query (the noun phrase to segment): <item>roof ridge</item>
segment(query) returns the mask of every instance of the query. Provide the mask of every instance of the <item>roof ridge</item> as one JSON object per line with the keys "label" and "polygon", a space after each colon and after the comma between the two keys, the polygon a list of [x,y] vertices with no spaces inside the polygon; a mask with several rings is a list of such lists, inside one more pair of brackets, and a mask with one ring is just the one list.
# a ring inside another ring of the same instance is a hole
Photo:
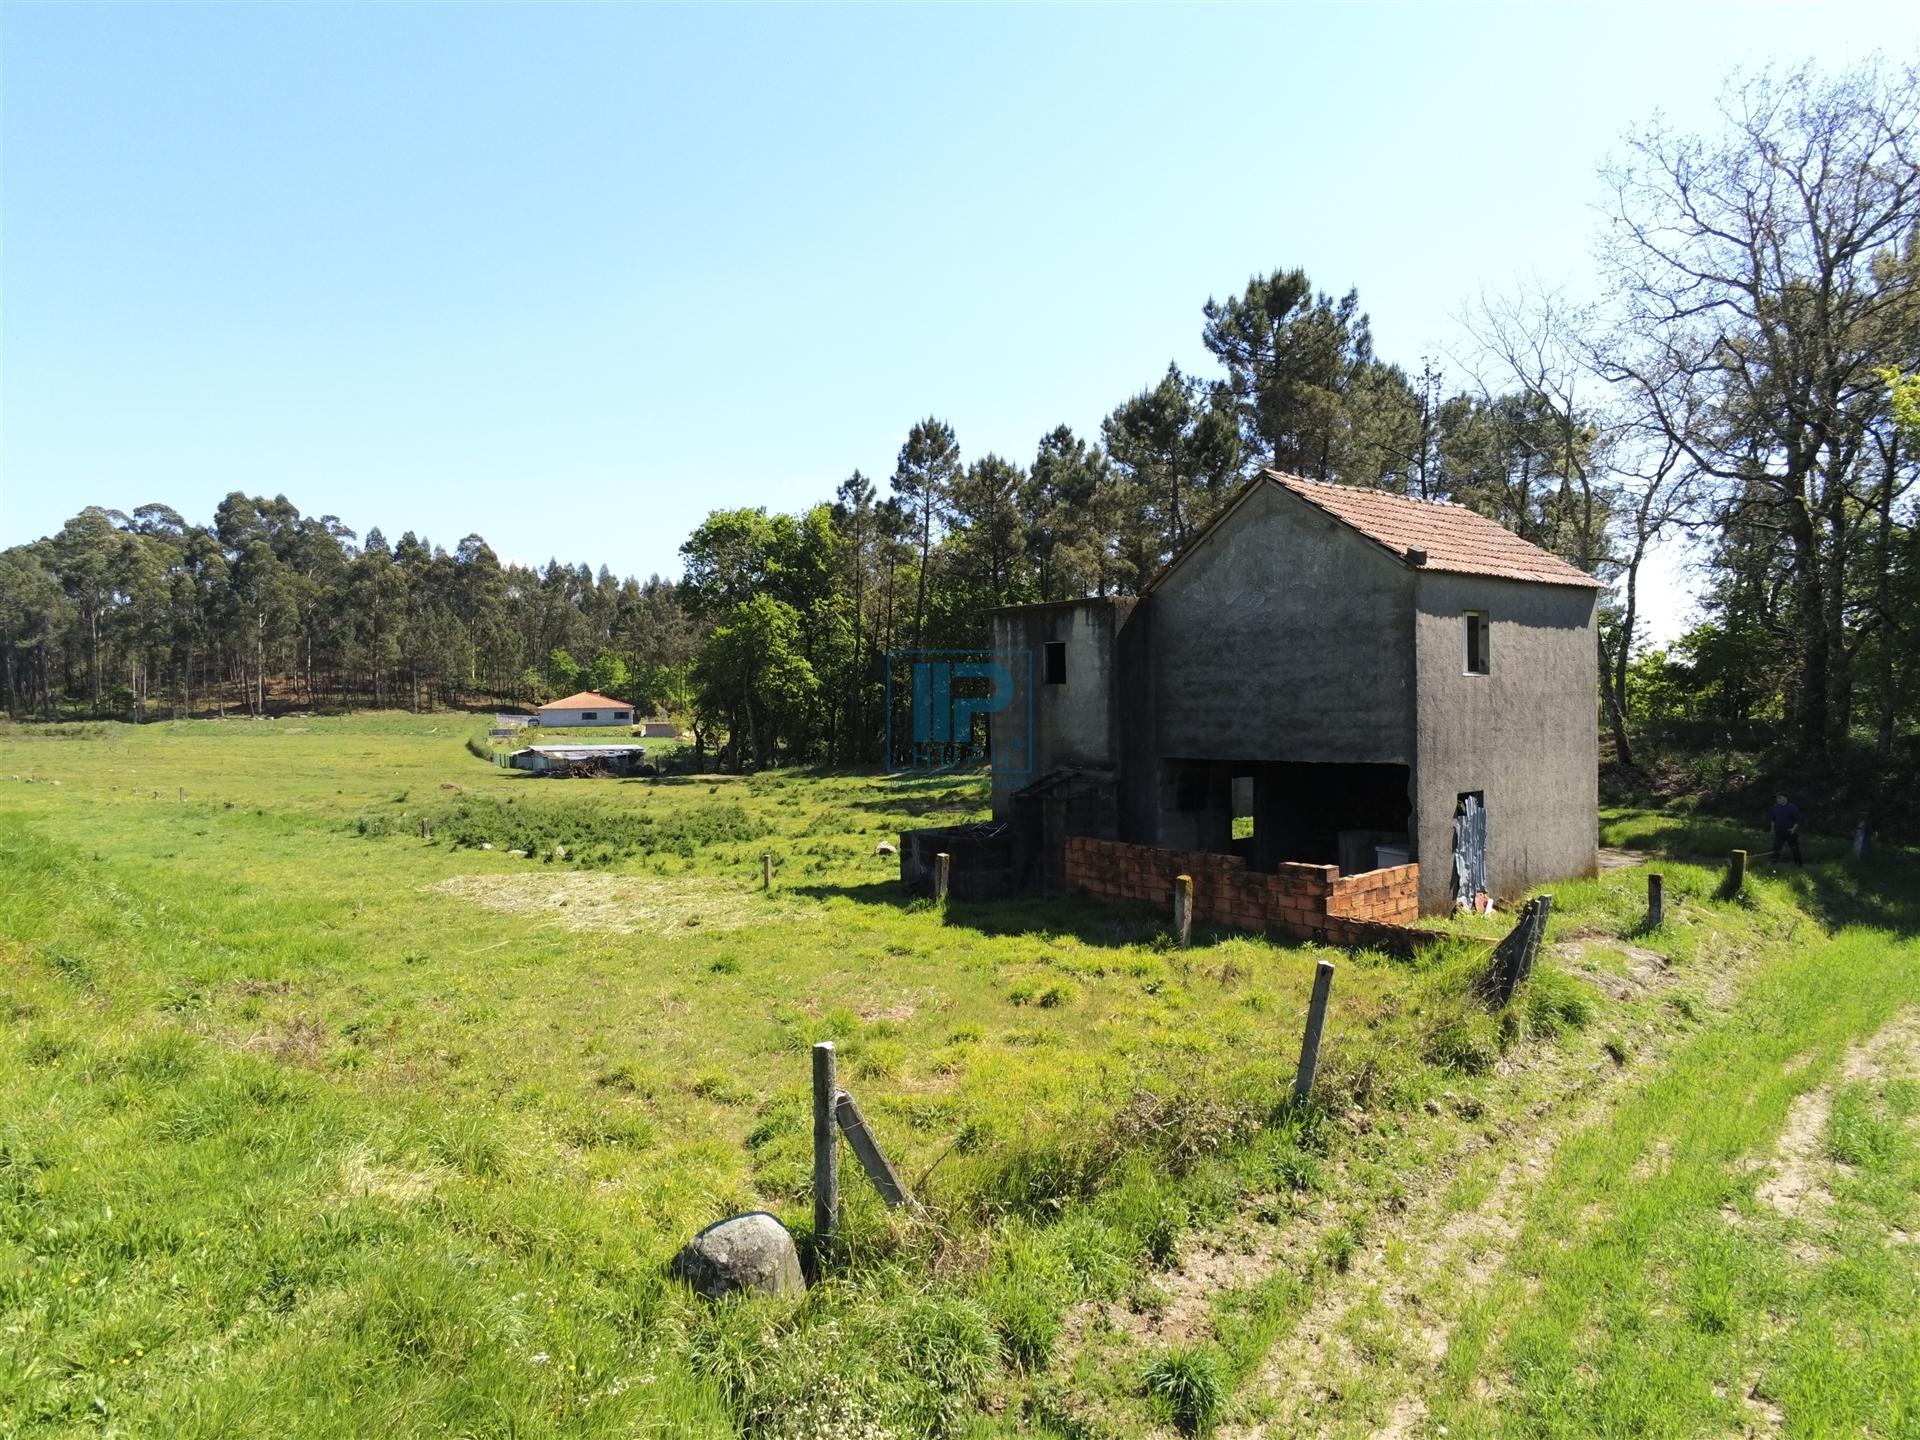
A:
{"label": "roof ridge", "polygon": [[1319,480],[1267,467],[1265,473],[1271,478],[1284,482],[1292,482],[1331,489],[1357,492],[1420,505],[1450,508],[1488,519],[1462,502],[1444,498],[1417,496],[1394,491],[1382,487],[1365,485],[1336,480]]}
{"label": "roof ridge", "polygon": [[1522,536],[1499,521],[1457,501],[1421,499],[1378,487],[1308,479],[1269,466],[1262,469],[1263,477],[1389,553],[1400,562],[1435,571],[1602,589],[1602,581],[1545,547]]}

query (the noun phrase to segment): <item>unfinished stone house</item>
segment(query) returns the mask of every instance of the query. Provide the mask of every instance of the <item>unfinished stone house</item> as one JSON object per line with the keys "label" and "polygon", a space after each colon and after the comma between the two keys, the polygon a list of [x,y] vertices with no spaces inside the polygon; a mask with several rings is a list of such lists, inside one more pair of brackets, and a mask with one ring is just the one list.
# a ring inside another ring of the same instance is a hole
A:
{"label": "unfinished stone house", "polygon": [[1597,756],[1595,580],[1469,509],[1269,472],[1246,487],[1137,598],[1090,599],[1004,609],[991,614],[991,648],[1031,659],[1013,668],[1019,693],[992,716],[993,808],[1006,842],[985,885],[1162,901],[1175,873],[1194,874],[1200,919],[1324,934],[1343,920],[1396,923],[1596,871]]}

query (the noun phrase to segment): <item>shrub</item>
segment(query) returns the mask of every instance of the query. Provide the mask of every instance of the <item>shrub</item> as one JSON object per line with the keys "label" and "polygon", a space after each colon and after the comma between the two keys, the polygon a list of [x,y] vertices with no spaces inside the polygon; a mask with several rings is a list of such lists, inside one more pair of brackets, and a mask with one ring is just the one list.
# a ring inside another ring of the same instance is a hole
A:
{"label": "shrub", "polygon": [[1209,1433],[1225,1409],[1227,1390],[1216,1354],[1210,1347],[1173,1347],[1150,1360],[1143,1369],[1142,1378],[1148,1394],[1163,1406],[1176,1428],[1184,1435]]}

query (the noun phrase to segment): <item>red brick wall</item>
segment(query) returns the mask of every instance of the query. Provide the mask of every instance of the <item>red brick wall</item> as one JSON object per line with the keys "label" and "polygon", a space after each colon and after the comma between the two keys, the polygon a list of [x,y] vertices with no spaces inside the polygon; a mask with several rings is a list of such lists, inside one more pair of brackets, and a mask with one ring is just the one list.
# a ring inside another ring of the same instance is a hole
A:
{"label": "red brick wall", "polygon": [[1299,939],[1324,939],[1337,944],[1403,949],[1419,941],[1423,934],[1403,928],[1418,917],[1418,865],[1412,864],[1342,878],[1337,867],[1286,863],[1272,874],[1247,871],[1241,857],[1209,852],[1187,852],[1072,836],[1066,842],[1065,870],[1067,891],[1116,902],[1136,902],[1170,908],[1175,876],[1187,873],[1194,881],[1195,921],[1240,929],[1277,931]]}
{"label": "red brick wall", "polygon": [[1334,879],[1327,912],[1335,916],[1403,925],[1418,919],[1419,868],[1417,864],[1408,864]]}

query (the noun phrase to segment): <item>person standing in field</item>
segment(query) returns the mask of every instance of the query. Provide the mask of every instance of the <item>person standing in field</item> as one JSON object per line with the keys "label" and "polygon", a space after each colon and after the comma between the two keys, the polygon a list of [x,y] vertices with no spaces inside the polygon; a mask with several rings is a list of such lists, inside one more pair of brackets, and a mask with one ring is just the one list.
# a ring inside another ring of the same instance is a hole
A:
{"label": "person standing in field", "polygon": [[1789,849],[1796,864],[1805,865],[1798,837],[1801,815],[1799,810],[1782,791],[1776,794],[1774,804],[1768,814],[1773,833],[1772,860],[1777,863],[1781,858],[1783,848]]}

